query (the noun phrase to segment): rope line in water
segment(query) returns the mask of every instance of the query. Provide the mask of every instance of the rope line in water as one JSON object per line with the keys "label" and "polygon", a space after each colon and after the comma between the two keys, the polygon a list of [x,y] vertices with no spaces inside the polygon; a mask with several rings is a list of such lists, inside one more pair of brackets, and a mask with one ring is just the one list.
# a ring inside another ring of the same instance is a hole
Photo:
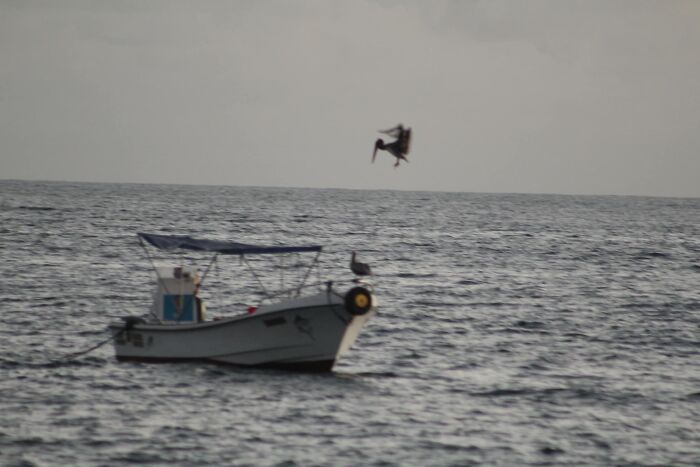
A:
{"label": "rope line in water", "polygon": [[72,360],[78,357],[89,353],[103,346],[112,341],[118,337],[128,329],[125,327],[117,333],[105,340],[101,342],[94,346],[82,351],[67,354],[63,356],[60,360]]}
{"label": "rope line in water", "polygon": [[120,336],[125,332],[133,328],[135,321],[127,320],[123,328],[118,332],[111,336],[107,339],[85,350],[77,352],[70,353],[65,355],[58,360],[60,361],[68,361],[73,360],[78,357],[89,353],[101,347],[114,340]]}

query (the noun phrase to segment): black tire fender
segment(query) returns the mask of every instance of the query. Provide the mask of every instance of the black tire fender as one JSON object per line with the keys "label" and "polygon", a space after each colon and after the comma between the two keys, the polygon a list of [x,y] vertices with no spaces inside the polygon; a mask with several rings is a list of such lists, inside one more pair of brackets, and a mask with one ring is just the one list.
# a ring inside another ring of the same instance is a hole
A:
{"label": "black tire fender", "polygon": [[363,315],[370,311],[372,304],[372,295],[366,288],[358,286],[352,288],[346,293],[344,302],[347,311],[351,314],[357,316]]}

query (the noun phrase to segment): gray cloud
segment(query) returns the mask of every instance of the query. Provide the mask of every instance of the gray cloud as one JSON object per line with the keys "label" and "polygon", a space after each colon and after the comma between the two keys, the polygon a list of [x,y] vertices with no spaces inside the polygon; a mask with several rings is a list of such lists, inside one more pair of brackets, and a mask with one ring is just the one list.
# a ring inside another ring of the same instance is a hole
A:
{"label": "gray cloud", "polygon": [[[694,174],[700,173],[700,139],[695,128],[700,116],[698,44],[700,9],[698,2],[605,1],[475,1],[415,2],[381,1],[329,2],[320,0],[299,2],[158,1],[150,2],[0,2],[0,177],[84,180],[486,191],[608,193],[700,196]],[[385,154],[373,166],[369,161],[376,128],[400,121],[412,125],[416,134],[409,164],[395,171]]]}

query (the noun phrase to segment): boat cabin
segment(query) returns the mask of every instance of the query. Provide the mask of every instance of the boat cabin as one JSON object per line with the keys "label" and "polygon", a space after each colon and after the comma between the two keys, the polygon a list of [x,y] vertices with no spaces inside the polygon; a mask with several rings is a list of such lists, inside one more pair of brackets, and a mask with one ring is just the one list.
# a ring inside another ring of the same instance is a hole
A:
{"label": "boat cabin", "polygon": [[152,315],[163,323],[174,324],[178,323],[183,324],[200,322],[203,318],[201,307],[201,301],[197,296],[200,279],[196,270],[186,267],[177,266],[173,267],[157,267],[156,272],[158,278],[152,308]]}

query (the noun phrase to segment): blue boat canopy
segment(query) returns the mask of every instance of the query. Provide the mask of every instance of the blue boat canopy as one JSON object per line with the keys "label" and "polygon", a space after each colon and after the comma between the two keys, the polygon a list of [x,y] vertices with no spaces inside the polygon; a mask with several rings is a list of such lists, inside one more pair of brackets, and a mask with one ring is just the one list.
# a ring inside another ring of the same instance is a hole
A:
{"label": "blue boat canopy", "polygon": [[208,252],[232,255],[255,254],[276,254],[300,252],[321,252],[322,246],[313,245],[309,246],[259,246],[233,242],[215,240],[195,239],[188,236],[164,235],[154,234],[138,233],[139,238],[146,241],[155,247],[162,250],[167,250],[182,249],[196,251]]}

